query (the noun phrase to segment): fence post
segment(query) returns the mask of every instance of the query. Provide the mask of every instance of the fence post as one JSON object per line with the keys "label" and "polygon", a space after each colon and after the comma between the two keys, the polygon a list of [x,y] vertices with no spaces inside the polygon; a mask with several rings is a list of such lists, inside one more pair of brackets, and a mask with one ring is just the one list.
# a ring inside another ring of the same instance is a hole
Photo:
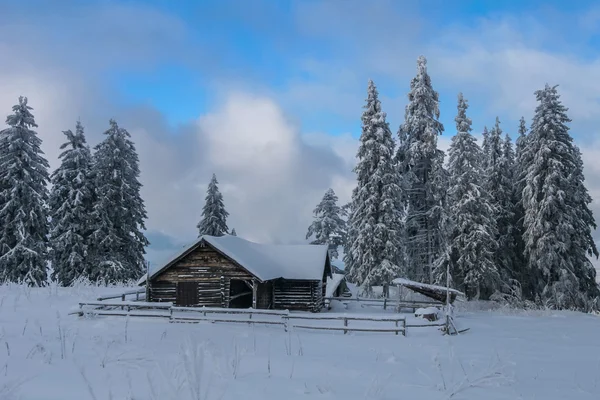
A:
{"label": "fence post", "polygon": [[121,300],[124,301],[125,301],[126,296],[124,292],[121,297]]}
{"label": "fence post", "polygon": [[[398,320],[396,320],[395,323],[396,328],[398,328]],[[395,333],[395,335],[398,335],[398,330],[396,330]]]}
{"label": "fence post", "polygon": [[384,297],[384,304],[383,309],[386,310],[387,302],[387,297]]}
{"label": "fence post", "polygon": [[403,319],[403,324],[402,322],[403,328],[403,336],[406,336],[407,334],[406,329],[407,331],[406,324],[406,319]]}
{"label": "fence post", "polygon": [[284,331],[287,332],[288,332],[288,328],[289,318],[287,316],[283,316],[284,324]]}
{"label": "fence post", "polygon": [[172,321],[173,319],[173,307],[170,307],[169,310],[169,320]]}
{"label": "fence post", "polygon": [[450,335],[450,330],[449,332],[450,327],[449,316],[450,315],[446,314],[446,318],[445,325],[446,334]]}
{"label": "fence post", "polygon": [[[346,327],[348,326],[348,322],[347,317],[344,317],[344,326]],[[347,334],[347,330],[345,329],[343,330],[344,334]]]}

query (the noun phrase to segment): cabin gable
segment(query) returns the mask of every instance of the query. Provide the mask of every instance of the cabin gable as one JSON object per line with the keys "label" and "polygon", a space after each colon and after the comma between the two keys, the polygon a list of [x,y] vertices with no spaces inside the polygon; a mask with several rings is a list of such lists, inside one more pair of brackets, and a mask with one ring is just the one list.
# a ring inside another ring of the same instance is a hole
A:
{"label": "cabin gable", "polygon": [[[246,286],[243,282],[251,282],[255,277],[242,267],[209,245],[202,243],[197,247],[169,265],[165,269],[150,280],[150,301],[174,302],[176,305],[189,306],[228,307],[230,300],[231,281],[242,282],[242,286]],[[191,290],[195,294],[188,294]]]}

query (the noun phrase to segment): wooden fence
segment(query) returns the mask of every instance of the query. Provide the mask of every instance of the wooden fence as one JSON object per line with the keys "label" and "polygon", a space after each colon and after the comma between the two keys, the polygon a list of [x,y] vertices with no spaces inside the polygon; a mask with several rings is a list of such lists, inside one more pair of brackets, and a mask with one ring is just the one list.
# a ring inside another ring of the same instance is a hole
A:
{"label": "wooden fence", "polygon": [[145,295],[146,289],[144,288],[139,288],[141,289],[137,289],[128,291],[118,294],[99,297],[96,299],[99,301],[109,300],[116,299],[120,298],[123,301],[127,301],[126,297],[129,296],[135,296],[135,301],[140,301],[140,295],[144,295],[145,298]]}
{"label": "wooden fence", "polygon": [[368,306],[382,306],[385,311],[389,306],[393,306],[397,312],[403,309],[412,309],[414,311],[419,308],[436,307],[440,307],[444,304],[436,301],[422,301],[402,300],[400,301],[388,298],[375,299],[360,297],[353,297],[349,298],[343,297],[328,297],[324,299],[327,301],[335,300],[340,302],[345,305],[346,309],[349,302],[354,302]]}
{"label": "wooden fence", "polygon": [[[81,316],[93,315],[104,316],[113,316],[152,317],[168,319],[169,322],[190,323],[208,322],[215,323],[242,323],[251,324],[282,325],[286,332],[291,328],[316,330],[343,331],[344,335],[350,332],[389,332],[406,336],[407,328],[426,327],[448,327],[448,319],[438,323],[407,324],[406,317],[397,315],[391,316],[327,315],[310,315],[298,313],[291,313],[287,310],[232,309],[200,307],[176,307],[171,303],[124,301],[92,301],[79,303],[79,310],[71,313]],[[379,326],[352,326],[348,323],[366,323],[374,323]],[[318,322],[328,321],[341,322],[338,324],[317,325]],[[387,323],[394,323],[394,326],[381,326]],[[247,319],[233,317],[235,316],[248,316]],[[273,319],[265,319],[269,316]],[[295,321],[299,321],[296,325]]]}

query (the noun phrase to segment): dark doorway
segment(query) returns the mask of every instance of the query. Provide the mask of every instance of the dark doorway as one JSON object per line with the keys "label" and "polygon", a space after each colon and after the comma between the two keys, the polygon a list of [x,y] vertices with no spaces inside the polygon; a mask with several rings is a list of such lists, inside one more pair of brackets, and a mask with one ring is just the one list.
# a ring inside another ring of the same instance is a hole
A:
{"label": "dark doorway", "polygon": [[198,304],[198,282],[177,282],[177,287],[176,306],[194,306]]}
{"label": "dark doorway", "polygon": [[252,290],[245,281],[236,279],[230,279],[230,297],[229,308],[252,308]]}

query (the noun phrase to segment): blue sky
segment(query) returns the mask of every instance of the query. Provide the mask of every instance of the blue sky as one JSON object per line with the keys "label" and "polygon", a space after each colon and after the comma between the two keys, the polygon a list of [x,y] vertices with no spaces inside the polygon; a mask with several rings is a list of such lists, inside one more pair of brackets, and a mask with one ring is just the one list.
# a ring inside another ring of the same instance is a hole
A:
{"label": "blue sky", "polygon": [[348,200],[355,180],[352,171],[368,78],[376,81],[393,133],[403,120],[406,98],[418,55],[426,55],[434,88],[440,93],[441,120],[447,128],[438,145],[446,149],[455,130],[456,95],[461,90],[470,103],[469,113],[476,133],[499,116],[504,130],[514,137],[521,115],[530,121],[536,104],[533,92],[547,84],[557,84],[572,117],[572,134],[582,148],[588,184],[594,198],[600,198],[600,142],[596,139],[600,118],[600,5],[593,1],[501,1],[307,0],[303,1],[235,0],[159,1],[89,0],[84,2],[31,0],[15,2],[2,1],[0,20],[0,54],[11,55],[0,62],[0,109],[9,111],[19,95],[29,96],[51,166],[56,166],[63,132],[81,118],[91,144],[98,143],[111,117],[131,132],[140,154],[144,198],[148,211],[149,259],[156,261],[195,236],[208,181],[213,172],[217,173],[230,215],[229,223],[242,236],[261,242],[302,242],[315,204],[330,186],[343,202]]}
{"label": "blue sky", "polygon": [[[351,40],[313,36],[298,29],[295,13],[300,4],[318,3],[315,1],[226,1],[181,1],[177,2],[149,1],[163,12],[180,17],[190,28],[186,39],[192,53],[195,48],[208,46],[216,54],[214,62],[220,78],[230,76],[264,86],[272,90],[284,90],[290,81],[311,82],[314,75],[299,63],[300,59],[312,58],[325,63],[332,59],[334,63],[354,45]],[[563,18],[570,27],[561,31],[561,39],[571,38],[582,41],[573,47],[582,47],[578,56],[588,57],[598,50],[598,35],[583,39],[572,25],[581,14],[592,8],[594,1],[565,2],[560,0],[550,1],[479,1],[473,0],[454,2],[438,0],[422,2],[416,5],[403,1],[390,2],[391,9],[400,14],[406,9],[427,16],[426,26],[418,32],[420,40],[435,41],[437,33],[451,27],[474,27],[480,19],[500,20],[523,13],[538,17],[541,24],[547,21],[552,24]],[[177,60],[166,60],[146,72],[115,70],[109,78],[127,102],[147,102],[163,112],[171,124],[185,123],[204,111],[208,111],[216,99],[212,92],[211,73],[195,68],[195,62],[181,62]],[[324,131],[333,135],[348,132],[358,136],[360,132],[360,110],[356,110],[354,117],[315,108],[297,115],[304,131]],[[407,91],[408,81],[403,83],[387,76],[366,70],[360,76],[364,82],[372,77],[385,95],[396,98],[403,96]],[[455,92],[441,90],[442,100],[442,118],[450,132],[452,128]],[[549,51],[559,51],[564,42],[548,40],[540,46]],[[402,110],[388,109],[394,128],[401,122]],[[472,104],[472,117],[477,121],[479,106]],[[406,64],[411,65],[415,61],[407,57]]]}

